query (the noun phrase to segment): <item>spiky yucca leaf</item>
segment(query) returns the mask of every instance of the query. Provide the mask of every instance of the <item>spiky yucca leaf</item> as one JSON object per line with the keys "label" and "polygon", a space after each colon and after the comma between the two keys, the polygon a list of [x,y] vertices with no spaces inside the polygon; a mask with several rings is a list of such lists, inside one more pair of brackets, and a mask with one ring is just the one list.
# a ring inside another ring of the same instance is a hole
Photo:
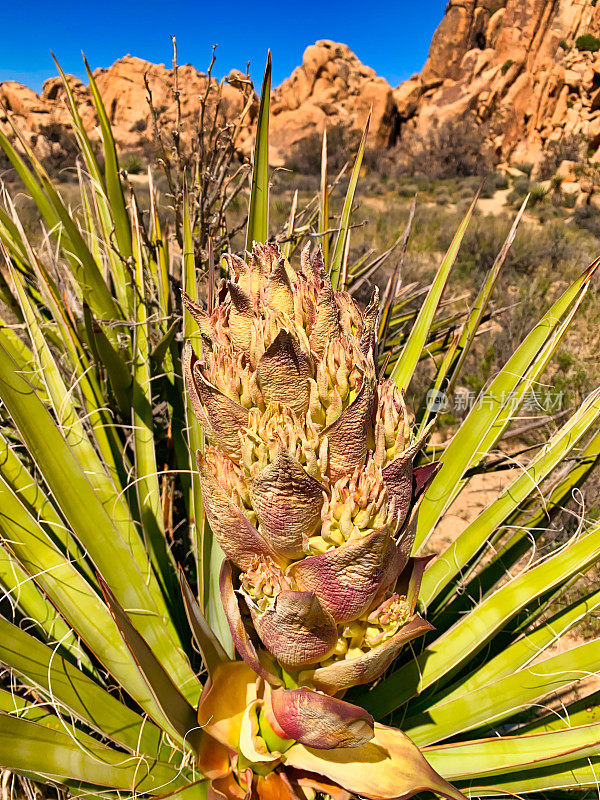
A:
{"label": "spiky yucca leaf", "polygon": [[[600,458],[598,393],[593,393],[515,475],[513,481],[423,574],[421,612],[431,629],[420,645],[405,646],[377,685],[361,685],[334,702],[285,661],[292,642],[283,642],[277,665],[263,648],[257,667],[292,690],[256,684],[254,672],[234,656],[217,585],[222,556],[207,521],[194,456],[205,444],[184,394],[178,330],[182,308],[173,286],[182,285],[200,313],[213,312],[214,285],[197,280],[206,265],[194,263],[193,228],[188,213],[181,252],[167,239],[155,190],[145,217],[122,186],[110,127],[96,87],[92,86],[106,155],[102,169],[67,86],[67,98],[85,166],[80,172],[81,212],[71,211],[30,149],[0,140],[56,243],[26,232],[8,196],[0,210],[1,310],[0,335],[0,584],[7,599],[0,622],[0,659],[13,677],[0,691],[0,765],[82,796],[243,796],[242,785],[262,797],[349,796],[342,787],[366,797],[410,796],[421,785],[459,797],[431,768],[473,797],[595,785],[600,738],[596,716],[577,702],[556,713],[547,710],[553,694],[573,686],[597,668],[598,639],[542,660],[549,648],[598,606],[597,591],[556,610],[556,601],[600,556],[598,524],[583,524],[573,537],[540,560],[534,549],[545,519],[555,514]],[[415,530],[417,556],[447,509],[506,430],[562,340],[597,268],[596,262],[564,291],[486,388],[439,458],[443,466],[434,474],[423,449],[420,474],[431,476]],[[448,310],[442,296],[468,217],[461,227],[431,287],[393,287],[384,297],[382,350],[367,368],[384,369],[404,389],[422,358],[436,352],[442,357],[431,387],[442,392],[453,384],[489,308],[490,298],[514,231],[465,319]],[[352,264],[348,243],[363,141],[331,248],[332,283],[352,293],[409,240],[410,226],[389,251]],[[306,233],[316,234],[326,245],[335,222],[325,168],[319,196],[304,209],[294,204],[283,238],[290,285],[302,279],[292,256]],[[267,96],[263,96],[247,242],[268,237]],[[182,334],[201,352],[208,343],[185,309]],[[313,691],[313,740],[298,728],[308,691]],[[356,336],[365,327],[354,301],[342,295],[355,320],[345,335]],[[435,411],[422,404],[418,433],[429,438]],[[319,749],[334,729],[356,747]],[[258,713],[266,690],[282,729]],[[421,746],[429,768],[411,740],[380,723],[392,721]],[[324,396],[345,375],[325,373]],[[238,261],[230,291],[237,292],[244,261]],[[364,768],[383,754],[388,769]],[[176,561],[189,572],[177,589]],[[324,274],[309,291],[328,290]],[[532,705],[540,709],[538,720],[526,717]],[[367,479],[361,461],[356,480]]]}

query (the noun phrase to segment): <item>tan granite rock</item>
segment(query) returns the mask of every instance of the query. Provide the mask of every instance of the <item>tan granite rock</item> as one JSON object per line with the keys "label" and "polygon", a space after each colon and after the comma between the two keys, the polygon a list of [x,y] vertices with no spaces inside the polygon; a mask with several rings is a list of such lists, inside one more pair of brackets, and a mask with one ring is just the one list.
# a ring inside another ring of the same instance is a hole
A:
{"label": "tan granite rock", "polygon": [[[473,113],[477,122],[486,120],[489,138],[500,161],[541,162],[550,143],[584,134],[594,150],[600,147],[599,124],[593,117],[600,109],[600,57],[597,53],[580,51],[575,44],[577,37],[587,32],[600,37],[600,6],[589,0],[502,0],[450,0],[444,17],[433,37],[428,58],[421,74],[393,91],[401,99],[402,117],[408,131],[421,128],[434,118],[451,123],[459,114]],[[433,91],[420,94],[416,105],[407,103],[418,85],[431,86]],[[487,77],[485,82],[478,80],[479,74]]]}
{"label": "tan granite rock", "polygon": [[[307,48],[301,65],[273,92],[271,110],[271,160],[274,166],[282,164],[294,144],[311,135],[338,124],[351,129],[362,130],[371,111],[370,142],[371,147],[387,147],[394,142],[399,117],[391,86],[370,68],[364,65],[346,45],[323,40]],[[107,69],[96,70],[94,76],[111,122],[118,148],[122,151],[149,149],[152,139],[152,118],[147,99],[146,80],[161,122],[167,130],[175,126],[176,105],[173,93],[173,70],[132,56],[125,56]],[[65,104],[65,92],[59,77],[47,80],[40,96],[26,87],[11,81],[0,84],[0,101],[12,116],[30,144],[35,144],[39,157],[46,158],[54,152],[60,162],[60,148],[52,147],[70,131],[69,117]],[[190,65],[181,65],[178,72],[181,107],[182,139],[189,144],[198,120],[201,100],[207,89],[207,76]],[[239,73],[232,73],[223,87],[223,98],[219,112],[221,121],[233,120],[247,102],[247,89]],[[97,120],[88,88],[79,80],[68,77],[86,128],[96,137]],[[256,95],[239,140],[240,149],[248,154],[252,145],[257,105]],[[213,78],[209,97],[214,97],[217,84]],[[10,130],[6,123],[0,113],[1,130]]]}

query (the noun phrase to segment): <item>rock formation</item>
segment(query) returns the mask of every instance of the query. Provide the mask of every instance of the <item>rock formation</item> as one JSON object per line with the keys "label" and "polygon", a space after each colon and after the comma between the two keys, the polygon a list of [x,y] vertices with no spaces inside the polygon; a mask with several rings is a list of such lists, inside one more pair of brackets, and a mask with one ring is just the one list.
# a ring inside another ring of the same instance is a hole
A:
{"label": "rock formation", "polygon": [[[600,161],[600,52],[583,49],[600,47],[594,39],[600,32],[600,8],[594,0],[450,0],[444,17],[433,37],[427,61],[421,73],[412,77],[394,91],[397,111],[401,119],[401,138],[411,128],[425,132],[434,120],[450,122],[466,114],[473,114],[477,124],[486,123],[498,161],[539,164],[551,143],[579,136]],[[587,34],[588,42],[580,40]]]}
{"label": "rock formation", "polygon": [[[177,111],[174,95],[174,70],[127,55],[107,69],[95,70],[94,76],[112,126],[117,146],[121,152],[150,151],[153,146],[153,117],[148,100],[148,87],[151,93],[153,106],[162,129],[167,132],[175,127]],[[0,84],[0,128],[13,136],[8,117],[12,119],[38,157],[55,165],[66,159],[72,140],[70,117],[65,101],[66,93],[60,77],[45,81],[40,97],[27,87],[11,81]],[[190,65],[178,67],[181,129],[183,142],[188,144],[198,123],[201,100],[206,94],[211,120],[216,108],[218,83],[213,77],[209,88],[207,76]],[[249,90],[240,73],[233,72],[223,86],[218,113],[221,124],[235,118],[250,99],[250,107],[239,141],[241,147],[247,150],[251,147],[251,127],[256,114],[257,98]],[[96,113],[89,88],[70,74],[67,79],[75,97],[84,125],[93,138],[98,138]],[[2,115],[2,106],[8,114]]]}
{"label": "rock formation", "polygon": [[[369,112],[372,107],[372,145],[385,147],[393,143],[397,116],[391,86],[368,67],[364,66],[346,45],[321,40],[305,51],[302,64],[273,92],[271,127],[271,160],[274,165],[282,164],[292,145],[314,133],[322,133],[326,126],[341,125],[362,130]],[[173,70],[127,55],[107,69],[95,70],[94,76],[112,124],[117,145],[122,152],[149,150],[153,137],[153,120],[147,100],[146,80],[151,92],[154,107],[165,130],[173,129],[176,118],[176,106],[173,94]],[[60,163],[73,143],[63,85],[58,77],[45,81],[40,97],[27,87],[11,81],[0,84],[0,102],[10,114],[39,158]],[[178,73],[183,138],[189,140],[198,121],[201,97],[206,93],[207,76],[190,65],[179,66]],[[249,97],[241,73],[232,73],[224,84],[219,112],[222,122],[236,118]],[[79,79],[67,76],[87,130],[94,131],[97,121],[89,90]],[[248,152],[251,146],[258,99],[255,95],[238,142],[243,151]],[[210,95],[214,111],[217,82],[213,79]],[[10,130],[6,117],[0,112],[0,128]]]}
{"label": "rock formation", "polygon": [[[394,89],[361,62],[345,45],[323,40],[307,48],[301,65],[272,93],[271,162],[280,165],[296,143],[337,123],[360,131],[372,106],[370,147],[384,148],[407,141],[410,135],[425,135],[433,124],[450,123],[469,115],[489,138],[497,162],[540,164],[554,143],[578,140],[594,161],[600,162],[600,48],[600,4],[593,0],[450,0],[444,17],[434,35],[423,71]],[[161,123],[171,130],[176,120],[172,70],[128,56],[94,73],[113,125],[118,148],[124,152],[150,148],[153,121],[146,101],[145,76]],[[61,164],[73,143],[62,87],[58,79],[47,80],[40,95],[10,80],[0,85],[0,99],[38,156]],[[232,119],[250,98],[251,106],[238,142],[246,153],[251,147],[257,102],[237,72],[225,86],[219,112],[222,122]],[[178,69],[183,135],[189,140],[198,121],[200,100],[207,88],[207,77],[188,64]],[[97,123],[88,88],[75,78],[69,78],[83,118],[90,131]],[[0,110],[0,129],[10,129]]]}
{"label": "rock formation", "polygon": [[325,128],[339,124],[362,131],[371,108],[372,112],[370,127],[370,143],[372,147],[387,147],[394,143],[397,117],[392,89],[384,78],[378,77],[372,69],[363,65],[352,51],[345,45],[324,40],[308,47],[304,53],[302,64],[273,92],[271,129],[274,148],[277,154],[289,153],[289,148],[313,132],[322,133]]}

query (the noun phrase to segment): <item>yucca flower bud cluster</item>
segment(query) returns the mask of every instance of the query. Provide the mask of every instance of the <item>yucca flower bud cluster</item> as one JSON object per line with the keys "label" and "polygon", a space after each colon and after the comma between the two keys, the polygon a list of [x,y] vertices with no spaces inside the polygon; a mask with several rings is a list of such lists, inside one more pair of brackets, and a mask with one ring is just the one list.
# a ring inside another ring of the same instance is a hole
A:
{"label": "yucca flower bud cluster", "polygon": [[376,294],[363,313],[351,295],[333,289],[319,252],[311,259],[305,250],[300,271],[294,271],[276,245],[256,245],[247,260],[232,255],[224,256],[229,276],[220,293],[221,302],[210,315],[187,297],[183,300],[200,327],[203,352],[196,354],[188,342],[184,355],[187,385],[196,415],[209,441],[198,460],[207,519],[227,558],[221,574],[221,594],[237,652],[272,686],[304,687],[334,696],[355,685],[375,680],[389,665],[405,643],[431,627],[415,611],[424,559],[411,559],[417,497],[433,473],[433,467],[412,468],[420,443],[412,440],[411,423],[402,394],[392,381],[377,377],[376,330],[379,308]]}

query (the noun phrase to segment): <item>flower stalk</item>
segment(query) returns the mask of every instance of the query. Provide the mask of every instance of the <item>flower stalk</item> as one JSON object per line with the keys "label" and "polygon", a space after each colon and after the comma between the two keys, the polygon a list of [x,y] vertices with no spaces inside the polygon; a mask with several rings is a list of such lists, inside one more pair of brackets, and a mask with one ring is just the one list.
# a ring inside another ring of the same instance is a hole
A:
{"label": "flower stalk", "polygon": [[[363,312],[350,295],[333,289],[320,253],[303,252],[301,270],[295,271],[274,244],[256,245],[246,259],[225,255],[228,277],[220,293],[221,303],[209,314],[185,295],[183,301],[198,324],[202,339],[202,353],[185,344],[184,368],[192,405],[210,445],[197,458],[207,519],[226,556],[220,578],[221,596],[236,650],[251,670],[232,664],[221,667],[246,676],[246,693],[240,692],[239,743],[229,767],[239,786],[259,785],[274,770],[284,776],[286,760],[302,746],[333,754],[346,750],[358,758],[369,742],[377,742],[378,727],[367,712],[340,699],[348,688],[378,679],[407,642],[432,628],[417,612],[418,591],[426,560],[411,558],[419,496],[436,470],[412,467],[422,442],[413,440],[409,412],[395,383],[378,377],[375,332],[378,319],[377,293]],[[214,682],[199,704],[206,735],[215,735],[203,705],[213,705],[216,688]],[[442,781],[436,789],[453,798],[460,795]],[[290,797],[311,796],[299,788],[289,786]],[[349,797],[355,789],[342,781],[338,788]],[[379,789],[372,797],[397,797]],[[398,732],[403,748],[415,747]],[[382,787],[388,765],[381,765]]]}

